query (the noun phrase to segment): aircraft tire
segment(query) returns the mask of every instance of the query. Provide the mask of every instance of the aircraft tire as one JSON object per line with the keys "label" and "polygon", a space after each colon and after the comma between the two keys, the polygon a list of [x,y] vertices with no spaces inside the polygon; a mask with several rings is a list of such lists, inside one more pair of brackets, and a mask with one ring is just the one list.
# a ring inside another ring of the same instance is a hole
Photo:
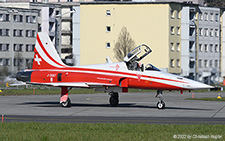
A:
{"label": "aircraft tire", "polygon": [[61,105],[63,107],[71,107],[71,101],[69,97],[66,101],[67,102],[62,102]]}
{"label": "aircraft tire", "polygon": [[119,99],[115,97],[111,96],[109,100],[110,105],[114,107],[118,105],[119,103]]}
{"label": "aircraft tire", "polygon": [[157,108],[160,109],[164,109],[165,108],[165,104],[162,100],[162,102],[158,102],[157,104]]}

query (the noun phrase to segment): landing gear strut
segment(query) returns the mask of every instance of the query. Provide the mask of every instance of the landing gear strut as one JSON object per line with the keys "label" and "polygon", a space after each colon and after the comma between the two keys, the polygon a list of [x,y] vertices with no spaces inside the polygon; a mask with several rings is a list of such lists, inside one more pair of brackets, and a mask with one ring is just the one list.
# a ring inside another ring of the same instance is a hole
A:
{"label": "landing gear strut", "polygon": [[162,90],[157,90],[156,98],[157,96],[159,99],[158,103],[157,104],[157,108],[160,109],[164,109],[165,107],[165,102],[163,100]]}
{"label": "landing gear strut", "polygon": [[62,107],[71,107],[71,101],[69,97],[68,96],[68,92],[70,89],[68,91],[68,87],[61,87],[61,94],[60,103]]}
{"label": "landing gear strut", "polygon": [[119,96],[117,92],[110,92],[109,94],[110,96],[109,101],[110,105],[114,107],[118,105],[119,103]]}

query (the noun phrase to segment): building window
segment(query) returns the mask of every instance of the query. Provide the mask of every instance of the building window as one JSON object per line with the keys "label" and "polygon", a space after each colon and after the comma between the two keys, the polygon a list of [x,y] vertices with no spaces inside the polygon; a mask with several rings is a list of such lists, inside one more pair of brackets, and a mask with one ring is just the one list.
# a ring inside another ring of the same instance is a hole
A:
{"label": "building window", "polygon": [[171,26],[171,34],[174,35],[174,26]]}
{"label": "building window", "polygon": [[211,44],[209,45],[210,51],[211,52],[213,52],[213,44]]}
{"label": "building window", "polygon": [[23,22],[23,16],[21,15],[14,15],[13,18],[15,22]]}
{"label": "building window", "polygon": [[61,53],[72,53],[72,48],[63,48],[61,51]]}
{"label": "building window", "polygon": [[9,29],[0,29],[0,36],[9,36]]}
{"label": "building window", "polygon": [[111,46],[109,42],[106,43],[106,48],[110,48],[110,46]]}
{"label": "building window", "polygon": [[216,13],[215,16],[215,22],[218,22],[219,20],[219,14]]}
{"label": "building window", "polygon": [[16,37],[22,37],[23,35],[23,30],[15,29],[13,31],[13,36]]}
{"label": "building window", "polygon": [[215,65],[214,63],[216,69],[218,66],[218,60],[215,60]]}
{"label": "building window", "polygon": [[170,65],[173,69],[175,65],[174,59],[171,59],[170,61]]}
{"label": "building window", "polygon": [[5,22],[9,21],[9,14],[0,14],[0,20],[1,22]]}
{"label": "building window", "polygon": [[189,66],[190,68],[194,68],[195,64],[195,59],[191,57],[189,61]]}
{"label": "building window", "polygon": [[204,16],[204,20],[207,21],[208,21],[208,13],[205,13]]}
{"label": "building window", "polygon": [[26,16],[26,23],[36,23],[36,16],[33,16],[30,15]]}
{"label": "building window", "polygon": [[9,51],[9,44],[0,44],[0,51]]}
{"label": "building window", "polygon": [[38,10],[38,15],[40,18],[41,14],[41,10]]}
{"label": "building window", "polygon": [[213,20],[214,16],[213,18],[213,13],[210,13],[210,21],[214,21]]}
{"label": "building window", "polygon": [[41,24],[38,24],[38,32],[41,32],[42,30]]}
{"label": "building window", "polygon": [[177,35],[180,35],[180,27],[177,27]]}
{"label": "building window", "polygon": [[204,67],[207,68],[208,66],[208,60],[204,60]]}
{"label": "building window", "polygon": [[0,66],[9,66],[10,64],[10,63],[9,59],[4,58],[0,58]]}
{"label": "building window", "polygon": [[203,35],[203,31],[202,28],[199,28],[199,35],[202,36]]}
{"label": "building window", "polygon": [[192,41],[189,41],[189,50],[190,52],[194,52],[195,50],[194,43],[196,42]]}
{"label": "building window", "polygon": [[176,64],[177,62],[177,67],[180,67],[180,60],[178,58],[177,60]]}
{"label": "building window", "polygon": [[205,29],[204,30],[204,36],[206,36],[207,38],[208,34],[208,28],[207,28]]}
{"label": "building window", "polygon": [[16,59],[18,58],[14,59],[14,66],[21,66],[23,63],[23,59]]}
{"label": "building window", "polygon": [[218,29],[215,29],[215,37],[218,37],[219,36]]}
{"label": "building window", "polygon": [[172,51],[174,51],[174,43],[170,43],[171,52]]}
{"label": "building window", "polygon": [[106,10],[106,15],[109,16],[111,15],[111,11],[110,10]]}
{"label": "building window", "polygon": [[193,11],[189,13],[189,20],[194,20],[196,18],[195,13],[194,11]]}
{"label": "building window", "polygon": [[175,11],[174,13],[174,10],[171,10],[171,17],[173,20],[175,16],[174,15]]}
{"label": "building window", "polygon": [[199,20],[203,21],[201,20],[203,20],[203,16],[202,13],[199,13]]}
{"label": "building window", "polygon": [[106,32],[110,32],[111,31],[111,27],[110,26],[106,26]]}
{"label": "building window", "polygon": [[203,50],[202,44],[199,44],[199,51],[202,52]]}
{"label": "building window", "polygon": [[218,53],[219,52],[219,48],[217,44],[215,46],[215,52]]}
{"label": "building window", "polygon": [[31,69],[32,67],[33,59],[26,59],[26,68]]}
{"label": "building window", "polygon": [[209,66],[212,67],[213,66],[212,62],[214,61],[212,60],[209,61]]}
{"label": "building window", "polygon": [[26,46],[26,52],[33,52],[34,50],[34,46],[36,45],[28,44]]}
{"label": "building window", "polygon": [[189,31],[189,36],[193,36],[194,34],[195,29],[194,28],[190,28]]}
{"label": "building window", "polygon": [[205,52],[208,52],[208,45],[206,43],[204,47],[205,48]]}
{"label": "building window", "polygon": [[203,60],[199,59],[199,68],[203,67],[202,66],[202,61]]}
{"label": "building window", "polygon": [[213,29],[210,29],[209,33],[210,37],[213,37]]}
{"label": "building window", "polygon": [[14,51],[19,52],[23,51],[22,50],[23,44],[14,44]]}
{"label": "building window", "polygon": [[180,16],[181,12],[179,11],[177,11],[177,19],[180,19],[181,18],[181,14]]}
{"label": "building window", "polygon": [[35,30],[26,30],[26,37],[35,37]]}
{"label": "building window", "polygon": [[180,49],[180,43],[177,43],[176,45],[176,49],[179,53]]}

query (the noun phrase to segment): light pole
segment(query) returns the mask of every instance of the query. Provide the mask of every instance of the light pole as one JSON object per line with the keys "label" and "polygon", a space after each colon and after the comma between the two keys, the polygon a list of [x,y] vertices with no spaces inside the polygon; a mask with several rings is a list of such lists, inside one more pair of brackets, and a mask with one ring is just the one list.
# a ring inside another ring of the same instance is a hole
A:
{"label": "light pole", "polygon": [[198,63],[198,43],[197,38],[198,40],[197,26],[194,19],[192,19],[191,22],[193,23],[194,27],[194,33],[195,31],[194,35],[195,33],[194,38],[195,52],[195,67],[194,70],[195,68],[194,73],[194,80],[198,81],[198,65],[197,67]]}
{"label": "light pole", "polygon": [[[55,18],[56,22],[56,33],[55,31],[56,36],[54,37],[56,37],[56,41],[55,46],[58,51],[59,51],[61,57],[61,29],[59,30],[58,28],[60,24],[60,29],[61,27],[61,25],[62,21],[61,23],[62,19],[61,21],[62,17],[63,16],[67,14],[75,13],[77,11],[74,9],[71,11],[65,12],[63,15],[59,14],[55,16],[56,20]],[[58,17],[60,20],[57,20]],[[56,34],[58,33],[59,35]],[[59,33],[57,32],[59,31]]]}
{"label": "light pole", "polygon": [[10,10],[8,10],[8,12],[10,15],[10,19],[11,27],[10,32],[11,30],[10,36],[11,34],[11,61],[12,59],[11,64],[11,75],[14,75],[14,38],[13,34],[14,26],[14,20],[13,22],[14,13],[18,13],[18,10],[12,9]]}

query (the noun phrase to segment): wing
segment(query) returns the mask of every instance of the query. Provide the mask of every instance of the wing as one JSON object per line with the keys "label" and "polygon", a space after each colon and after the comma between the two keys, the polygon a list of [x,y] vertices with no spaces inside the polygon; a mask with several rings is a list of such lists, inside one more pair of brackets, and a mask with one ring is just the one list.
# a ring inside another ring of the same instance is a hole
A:
{"label": "wing", "polygon": [[86,88],[91,88],[106,87],[114,87],[118,85],[114,84],[100,83],[87,83],[83,82],[71,83],[42,83],[34,82],[30,82],[26,84],[41,85],[50,86],[59,87],[63,87],[63,86],[67,87],[71,87]]}

